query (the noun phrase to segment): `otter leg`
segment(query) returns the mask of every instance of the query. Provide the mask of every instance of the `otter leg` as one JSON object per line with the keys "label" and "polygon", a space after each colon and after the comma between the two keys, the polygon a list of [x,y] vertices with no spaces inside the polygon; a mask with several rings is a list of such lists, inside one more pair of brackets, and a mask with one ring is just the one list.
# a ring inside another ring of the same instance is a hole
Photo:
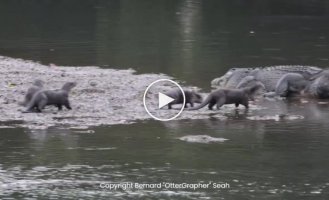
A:
{"label": "otter leg", "polygon": [[68,100],[66,100],[63,105],[68,109],[71,110],[72,109]]}
{"label": "otter leg", "polygon": [[194,107],[194,103],[192,102],[190,102],[190,106],[193,107]]}
{"label": "otter leg", "polygon": [[249,108],[249,104],[248,100],[246,100],[241,103],[241,104],[245,106],[246,110],[247,109]]}
{"label": "otter leg", "polygon": [[41,113],[43,111],[38,107],[36,107],[35,110],[35,112]]}
{"label": "otter leg", "polygon": [[209,110],[212,110],[213,106],[217,103],[214,102],[210,102],[208,105]]}
{"label": "otter leg", "polygon": [[62,104],[58,104],[56,105],[59,111],[62,110]]}
{"label": "otter leg", "polygon": [[24,113],[37,112],[41,112],[35,104],[34,106],[29,108],[25,111],[24,112]]}
{"label": "otter leg", "polygon": [[239,105],[239,103],[235,103],[235,104],[236,109]]}
{"label": "otter leg", "polygon": [[219,99],[216,104],[217,110],[219,110],[221,106],[223,106],[225,103],[225,97],[224,99],[223,97]]}
{"label": "otter leg", "polygon": [[172,109],[172,104],[168,104],[168,109]]}
{"label": "otter leg", "polygon": [[43,99],[41,99],[38,103],[36,107],[37,112],[42,112],[42,109],[44,109],[47,103],[47,100]]}

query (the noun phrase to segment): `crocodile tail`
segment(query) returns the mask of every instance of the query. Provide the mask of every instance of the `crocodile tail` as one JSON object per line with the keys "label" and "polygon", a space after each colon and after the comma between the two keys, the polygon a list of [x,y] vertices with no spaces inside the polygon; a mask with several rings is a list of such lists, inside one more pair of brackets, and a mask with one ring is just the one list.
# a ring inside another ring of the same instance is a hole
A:
{"label": "crocodile tail", "polygon": [[195,107],[188,108],[185,110],[196,110],[200,109],[204,107],[208,104],[209,104],[210,100],[212,99],[212,95],[210,93],[208,96],[202,103]]}

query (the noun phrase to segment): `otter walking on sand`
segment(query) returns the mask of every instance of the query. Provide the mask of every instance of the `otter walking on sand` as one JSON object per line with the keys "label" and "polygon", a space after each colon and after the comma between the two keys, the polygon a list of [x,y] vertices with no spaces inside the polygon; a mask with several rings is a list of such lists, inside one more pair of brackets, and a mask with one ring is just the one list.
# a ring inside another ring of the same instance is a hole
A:
{"label": "otter walking on sand", "polygon": [[193,108],[189,108],[186,110],[197,110],[206,106],[206,104],[211,111],[215,103],[218,110],[222,105],[227,104],[233,104],[237,107],[241,104],[248,108],[249,106],[248,100],[253,98],[255,94],[259,89],[264,88],[263,84],[259,82],[258,82],[253,86],[240,89],[219,89],[209,94],[207,98],[198,106]]}
{"label": "otter walking on sand", "polygon": [[69,102],[68,95],[72,88],[76,86],[76,82],[66,82],[61,89],[55,90],[42,90],[38,92],[34,95],[29,103],[28,103],[26,112],[33,112],[34,107],[35,108],[37,112],[42,112],[42,108],[43,109],[48,105],[54,105],[58,107],[58,110],[62,110],[62,106],[64,105],[67,109],[71,110],[72,109]]}
{"label": "otter walking on sand", "polygon": [[[183,91],[185,95],[185,107],[187,107],[188,102],[192,108],[194,105],[194,103],[202,103],[203,98],[202,97],[201,95],[193,91],[183,90]],[[183,95],[180,89],[174,89],[164,93],[168,96],[174,99],[176,99],[175,100],[168,104],[168,109],[171,109],[173,104],[182,104],[183,102]]]}
{"label": "otter walking on sand", "polygon": [[23,102],[20,102],[19,105],[25,106],[29,103],[33,96],[35,94],[39,91],[43,89],[44,83],[45,82],[39,79],[38,79],[34,81],[32,86],[29,88],[28,89]]}

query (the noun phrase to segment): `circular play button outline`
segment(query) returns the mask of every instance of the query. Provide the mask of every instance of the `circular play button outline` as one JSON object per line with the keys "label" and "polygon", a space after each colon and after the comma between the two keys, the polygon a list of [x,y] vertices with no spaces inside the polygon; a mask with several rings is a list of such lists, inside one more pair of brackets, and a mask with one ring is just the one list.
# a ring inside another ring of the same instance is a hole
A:
{"label": "circular play button outline", "polygon": [[[168,121],[172,120],[176,118],[181,114],[185,107],[186,99],[185,94],[181,86],[177,83],[176,82],[169,79],[158,79],[150,84],[146,89],[144,93],[143,100],[144,107],[147,113],[153,118],[160,121]],[[149,89],[155,84],[163,81],[165,81],[170,82],[177,86],[180,90],[183,96],[183,104],[181,108],[178,113],[174,116],[170,118],[165,119],[159,118],[153,115],[148,109],[146,105],[146,95]]]}

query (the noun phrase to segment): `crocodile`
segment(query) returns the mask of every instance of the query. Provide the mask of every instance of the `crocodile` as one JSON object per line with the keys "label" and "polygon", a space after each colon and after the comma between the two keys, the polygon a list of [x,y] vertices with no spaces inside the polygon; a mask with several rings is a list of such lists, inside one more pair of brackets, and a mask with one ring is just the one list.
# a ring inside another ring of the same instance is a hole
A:
{"label": "crocodile", "polygon": [[307,80],[322,72],[323,69],[316,67],[312,66],[290,65],[282,65],[280,66],[274,66],[255,68],[232,68],[222,76],[211,81],[212,87],[221,88],[241,88],[249,86],[254,84],[254,82],[259,81],[264,84],[266,92],[274,92],[279,79],[284,75],[288,73],[296,73],[301,75]]}
{"label": "crocodile", "polygon": [[236,88],[236,87],[242,79],[249,75],[253,70],[256,70],[253,68],[231,68],[231,69],[227,71],[224,75],[218,78],[213,79],[211,82],[211,86],[215,88]]}

